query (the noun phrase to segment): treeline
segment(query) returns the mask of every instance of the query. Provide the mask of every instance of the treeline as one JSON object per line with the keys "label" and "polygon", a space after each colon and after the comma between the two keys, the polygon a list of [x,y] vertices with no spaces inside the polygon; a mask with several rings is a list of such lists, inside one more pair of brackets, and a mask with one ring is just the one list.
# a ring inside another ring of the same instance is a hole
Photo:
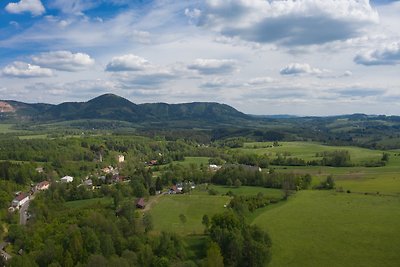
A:
{"label": "treeline", "polygon": [[38,182],[43,180],[45,176],[42,174],[37,172],[35,169],[37,165],[33,163],[14,163],[9,161],[0,162],[0,180],[12,181],[20,185],[25,185],[32,181],[34,182]]}
{"label": "treeline", "polygon": [[215,173],[212,178],[210,182],[221,185],[232,185],[232,181],[238,179],[242,185],[253,186],[260,186],[270,188],[282,188],[285,186],[291,190],[300,190],[309,188],[311,184],[311,177],[309,174],[303,175],[284,173],[279,173],[271,172],[273,173],[260,172],[257,170],[253,170],[246,168],[242,166],[231,166],[222,168]]}
{"label": "treeline", "polygon": [[260,192],[255,196],[240,196],[232,195],[233,197],[229,203],[229,207],[239,214],[244,215],[245,215],[249,212],[252,212],[259,208],[265,207],[266,206],[272,203],[276,203],[280,201],[281,199],[269,197]]}
{"label": "treeline", "polygon": [[[232,210],[223,213],[214,215],[209,226],[206,223],[206,231],[208,232],[211,240],[216,243],[211,243],[207,252],[207,258],[204,266],[214,266],[261,267],[266,265],[270,259],[271,253],[271,242],[269,236],[257,226],[247,224],[242,216]],[[203,223],[205,221],[203,216]]]}

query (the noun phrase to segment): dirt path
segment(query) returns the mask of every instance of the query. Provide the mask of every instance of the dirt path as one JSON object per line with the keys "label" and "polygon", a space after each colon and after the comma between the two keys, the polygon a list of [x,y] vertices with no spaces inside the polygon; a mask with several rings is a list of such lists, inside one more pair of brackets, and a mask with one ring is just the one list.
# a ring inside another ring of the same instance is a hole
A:
{"label": "dirt path", "polygon": [[145,208],[141,211],[145,212],[149,211],[151,208],[153,206],[158,203],[159,199],[159,198],[163,196],[164,195],[161,194],[157,195],[149,199],[149,200],[146,204]]}

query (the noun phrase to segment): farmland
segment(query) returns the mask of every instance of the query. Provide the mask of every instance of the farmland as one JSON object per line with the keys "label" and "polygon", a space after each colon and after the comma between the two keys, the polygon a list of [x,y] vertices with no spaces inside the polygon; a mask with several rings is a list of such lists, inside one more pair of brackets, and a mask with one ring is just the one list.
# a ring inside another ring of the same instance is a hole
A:
{"label": "farmland", "polygon": [[273,241],[271,266],[398,266],[400,259],[400,255],[392,248],[400,246],[400,199],[396,197],[368,196],[364,195],[314,191],[304,191],[297,194],[285,204],[274,208],[273,206],[254,219],[253,223],[263,227],[270,235]]}
{"label": "farmland", "polygon": [[[358,165],[373,160],[379,160],[382,156],[382,151],[353,147],[333,147],[315,143],[295,142],[283,142],[277,147],[273,147],[271,143],[246,143],[243,148],[232,150],[241,153],[267,154],[272,157],[279,153],[285,153],[291,156],[311,160],[321,151],[346,150],[350,152],[353,167],[306,166],[271,166],[278,172],[301,174],[310,173],[313,178],[314,186],[329,175],[333,176],[340,191],[328,191],[306,190],[295,193],[288,200],[259,209],[252,213],[247,214],[247,218],[252,224],[257,225],[268,232],[273,242],[271,266],[397,266],[400,261],[399,255],[391,248],[400,246],[400,158],[395,151],[384,151],[390,155],[390,161],[384,167],[366,167]],[[247,186],[235,187],[209,185],[209,189],[214,189],[218,194],[212,197],[204,191],[195,191],[191,195],[163,196],[151,211],[155,221],[155,230],[159,231],[168,229],[185,236],[192,242],[201,242],[202,237],[190,236],[201,234],[204,228],[201,222],[202,214],[210,215],[224,210],[223,206],[230,199],[223,195],[230,191],[237,195],[255,195],[259,192],[278,198],[283,196],[281,190]],[[205,162],[205,158],[187,158],[183,164]],[[179,214],[184,214],[188,222],[183,223],[179,220]]]}

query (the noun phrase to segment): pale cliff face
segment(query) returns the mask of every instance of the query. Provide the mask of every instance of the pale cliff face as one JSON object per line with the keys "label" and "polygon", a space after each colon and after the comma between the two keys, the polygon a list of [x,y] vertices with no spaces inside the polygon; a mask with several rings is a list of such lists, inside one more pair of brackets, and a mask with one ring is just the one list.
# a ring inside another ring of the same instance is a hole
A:
{"label": "pale cliff face", "polygon": [[9,104],[5,102],[1,101],[0,102],[0,112],[2,113],[11,112],[15,112],[15,108],[13,107]]}

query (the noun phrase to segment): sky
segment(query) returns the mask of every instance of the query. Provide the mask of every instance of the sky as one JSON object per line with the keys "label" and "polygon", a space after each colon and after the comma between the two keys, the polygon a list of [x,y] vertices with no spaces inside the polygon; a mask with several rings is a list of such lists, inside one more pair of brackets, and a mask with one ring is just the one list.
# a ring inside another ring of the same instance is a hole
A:
{"label": "sky", "polygon": [[400,1],[378,0],[158,0],[0,0],[0,99],[10,99],[33,103],[41,102],[57,104],[68,101],[85,101],[105,93],[114,93],[137,103],[161,102],[176,103],[203,101],[225,103],[250,114],[334,115],[355,113],[400,115]]}

